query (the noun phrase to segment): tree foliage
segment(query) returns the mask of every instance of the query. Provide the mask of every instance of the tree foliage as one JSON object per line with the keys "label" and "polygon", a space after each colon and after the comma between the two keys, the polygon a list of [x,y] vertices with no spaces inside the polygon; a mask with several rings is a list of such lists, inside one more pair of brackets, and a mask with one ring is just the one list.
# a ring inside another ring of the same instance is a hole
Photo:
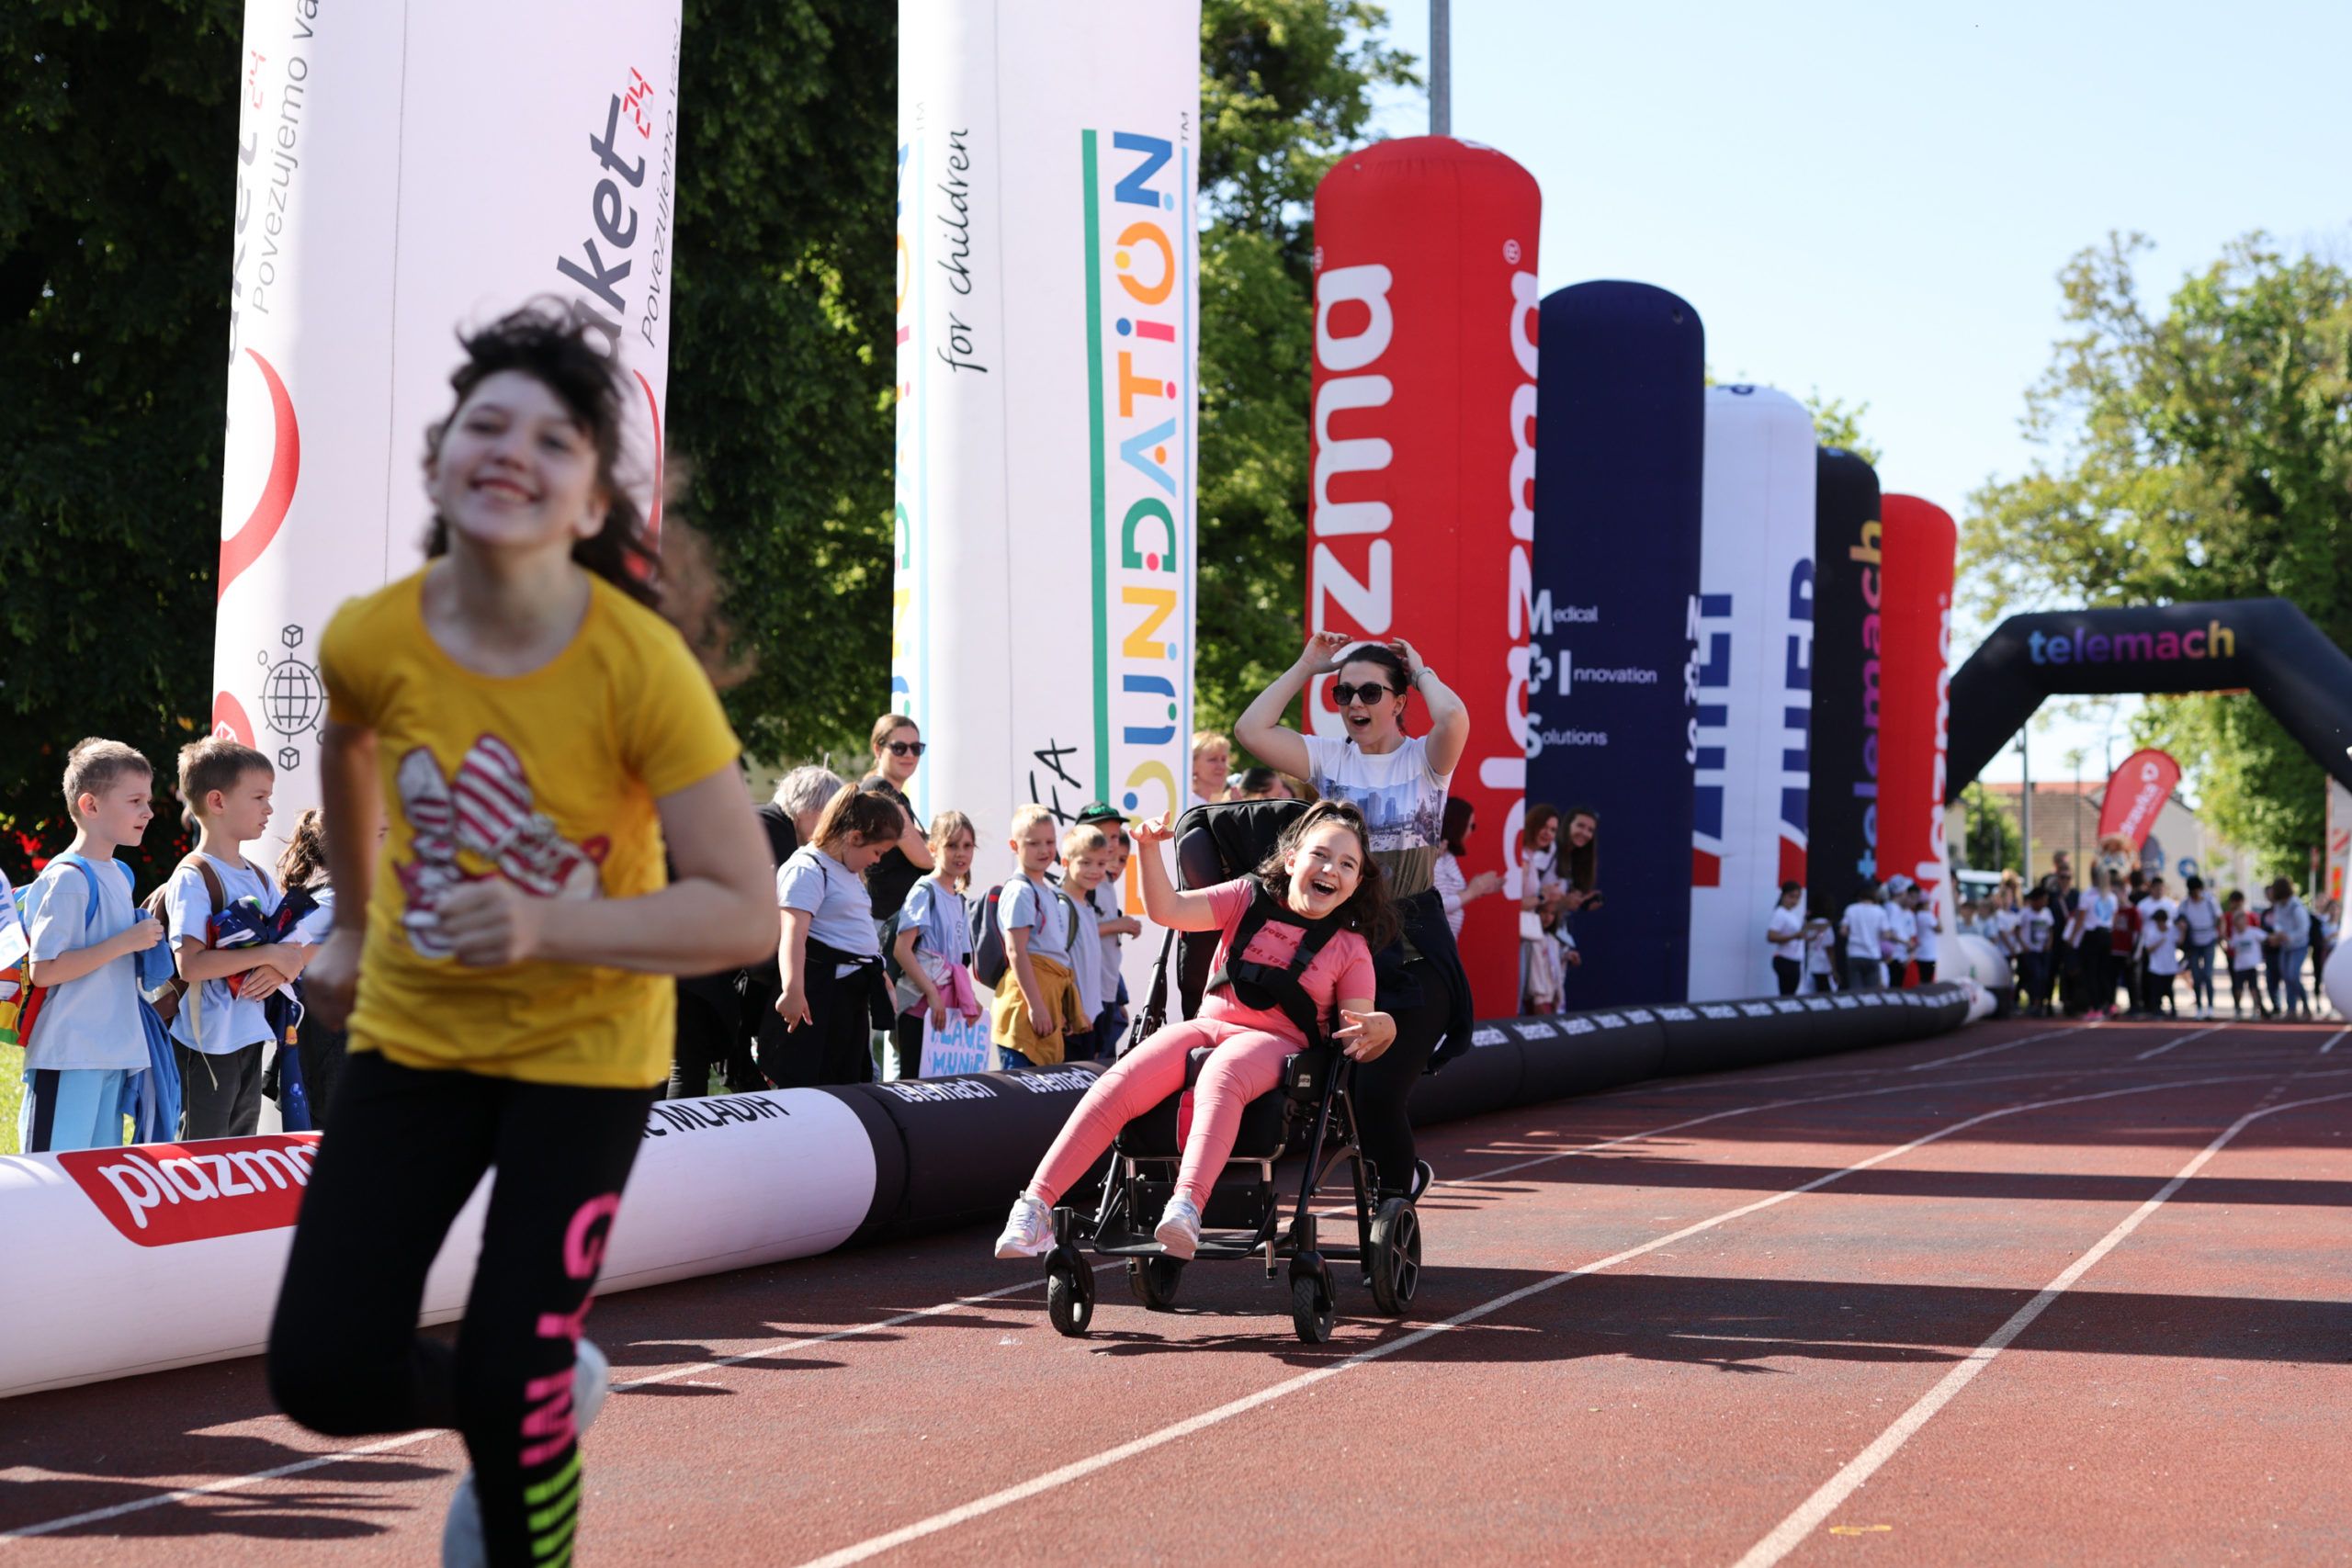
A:
{"label": "tree foliage", "polygon": [[[236,80],[242,6],[226,0],[14,0],[0,15],[0,68],[10,155],[0,166],[0,867],[18,880],[69,837],[59,787],[65,752],[84,735],[105,735],[140,747],[169,779],[177,746],[201,730],[208,716],[226,369]],[[150,883],[183,843],[166,803],[136,863]]]}
{"label": "tree foliage", "polygon": [[1303,632],[1312,333],[1312,200],[1317,182],[1340,157],[1366,141],[1375,86],[1412,85],[1411,58],[1380,42],[1385,12],[1360,0],[1206,0],[1203,12],[1202,88],[1202,269],[1197,712],[1204,726],[1225,728],[1271,679],[1295,659]]}
{"label": "tree foliage", "polygon": [[[2061,274],[2065,319],[2079,330],[2058,343],[2050,370],[2028,396],[2027,431],[2055,457],[2021,479],[1977,491],[1962,537],[1962,567],[1988,616],[2017,604],[2058,598],[2101,605],[2276,595],[2296,602],[2338,646],[2352,646],[2352,274],[2321,256],[2288,254],[2255,233],[2182,282],[2159,313],[2143,305],[2132,261],[2148,242],[2120,235],[2077,255]],[[2142,743],[2166,745],[2184,763],[2212,826],[2278,872],[2299,872],[2324,829],[2324,773],[2250,696],[2206,694],[2147,704],[2133,724]]]}

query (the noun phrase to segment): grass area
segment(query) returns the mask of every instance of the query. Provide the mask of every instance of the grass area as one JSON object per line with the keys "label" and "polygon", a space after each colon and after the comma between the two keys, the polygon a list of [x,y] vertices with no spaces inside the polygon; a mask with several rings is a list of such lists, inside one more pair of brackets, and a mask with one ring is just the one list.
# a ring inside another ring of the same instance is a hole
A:
{"label": "grass area", "polygon": [[0,1045],[0,1155],[18,1153],[18,1114],[23,1093],[23,1050],[17,1046]]}

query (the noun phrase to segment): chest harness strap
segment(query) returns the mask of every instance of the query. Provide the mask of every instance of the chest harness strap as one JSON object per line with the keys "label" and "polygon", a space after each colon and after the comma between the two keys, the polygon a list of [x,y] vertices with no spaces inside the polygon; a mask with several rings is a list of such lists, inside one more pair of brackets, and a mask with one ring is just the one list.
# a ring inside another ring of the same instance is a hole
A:
{"label": "chest harness strap", "polygon": [[[1250,879],[1251,898],[1222,955],[1224,961],[1207,979],[1205,989],[1227,988],[1239,1004],[1259,1010],[1278,1010],[1296,1026],[1312,1049],[1327,1043],[1319,1011],[1303,984],[1303,975],[1330,939],[1345,928],[1336,916],[1314,921],[1294,913],[1254,876]],[[1301,928],[1299,945],[1286,964],[1271,964],[1244,958],[1258,933],[1271,921]]]}

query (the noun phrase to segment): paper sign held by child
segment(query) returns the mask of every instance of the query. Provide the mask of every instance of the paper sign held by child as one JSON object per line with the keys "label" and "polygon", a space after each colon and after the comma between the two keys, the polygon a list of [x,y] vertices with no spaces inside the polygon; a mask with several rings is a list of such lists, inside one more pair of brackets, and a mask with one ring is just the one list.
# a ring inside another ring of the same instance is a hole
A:
{"label": "paper sign held by child", "polygon": [[942,1031],[924,1019],[922,1051],[922,1076],[927,1078],[993,1071],[989,1019],[985,1012],[976,1021],[967,1022],[961,1013],[950,1011],[948,1027]]}

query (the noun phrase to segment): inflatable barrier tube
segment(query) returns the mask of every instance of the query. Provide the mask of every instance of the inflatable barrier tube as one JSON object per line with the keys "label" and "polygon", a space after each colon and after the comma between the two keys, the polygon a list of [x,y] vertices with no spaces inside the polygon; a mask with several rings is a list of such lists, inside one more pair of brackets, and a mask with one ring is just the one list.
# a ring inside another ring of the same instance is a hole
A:
{"label": "inflatable barrier tube", "polygon": [[[782,1090],[656,1103],[606,1253],[602,1294],[825,1252],[847,1243],[997,1218],[1023,1184],[1096,1071],[1085,1065],[894,1084]],[[0,1158],[0,1231],[11,1259],[38,1258],[38,1266],[0,1269],[0,1397],[260,1352],[317,1136],[304,1134]],[[1965,979],[1912,990],[1598,1011],[1483,1022],[1473,1050],[1416,1087],[1409,1111],[1419,1126],[1618,1087],[1668,1073],[1721,1070],[1894,1043],[1957,1026],[1983,992]],[[487,1183],[462,1210],[427,1279],[422,1319],[443,1323],[461,1311],[479,1251]]]}

